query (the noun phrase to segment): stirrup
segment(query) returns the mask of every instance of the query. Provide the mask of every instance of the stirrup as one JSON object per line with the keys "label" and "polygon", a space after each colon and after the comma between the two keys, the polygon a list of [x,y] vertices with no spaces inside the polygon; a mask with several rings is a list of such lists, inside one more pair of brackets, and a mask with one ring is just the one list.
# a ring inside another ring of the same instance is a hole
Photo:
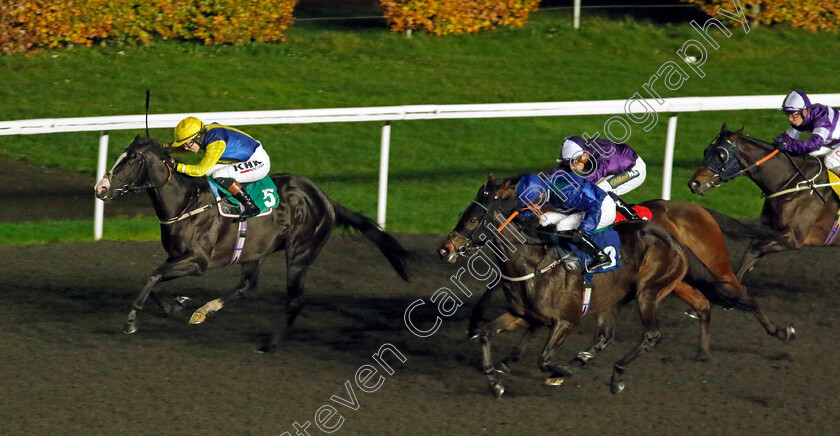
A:
{"label": "stirrup", "polygon": [[596,259],[597,258],[593,257],[589,264],[585,267],[586,272],[592,272],[600,268],[604,267],[609,266],[612,260],[609,255],[605,255],[605,259],[602,259],[601,262],[596,263]]}

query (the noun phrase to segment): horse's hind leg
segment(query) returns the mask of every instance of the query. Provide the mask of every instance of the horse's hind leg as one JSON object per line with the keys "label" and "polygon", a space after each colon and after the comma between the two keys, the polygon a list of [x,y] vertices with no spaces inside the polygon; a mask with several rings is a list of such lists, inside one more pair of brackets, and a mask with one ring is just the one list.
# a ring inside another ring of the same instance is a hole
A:
{"label": "horse's hind leg", "polygon": [[796,335],[796,331],[792,325],[789,325],[782,329],[775,325],[763,312],[759,307],[753,314],[756,319],[760,322],[768,334],[786,342],[795,339]]}
{"label": "horse's hind leg", "polygon": [[569,363],[581,367],[585,366],[595,355],[603,350],[614,341],[615,329],[615,318],[617,311],[617,307],[613,307],[610,311],[600,313],[596,315],[597,329],[595,333],[594,342],[590,348],[584,351],[579,352],[575,358]]}
{"label": "horse's hind leg", "polygon": [[246,262],[241,265],[241,276],[240,281],[236,288],[229,294],[221,298],[210,301],[194,312],[189,321],[190,324],[198,324],[203,323],[208,315],[219,310],[226,305],[245,296],[256,289],[260,270],[261,260]]}
{"label": "horse's hind leg", "polygon": [[482,352],[482,370],[487,380],[492,393],[497,398],[501,396],[504,392],[504,387],[498,377],[501,372],[493,366],[489,337],[498,333],[524,328],[530,328],[530,324],[524,319],[509,312],[503,314],[480,330],[479,336]]}
{"label": "horse's hind leg", "polygon": [[[628,365],[635,360],[642,354],[652,349],[661,339],[661,335],[656,318],[656,312],[659,300],[656,295],[641,293],[638,299],[639,308],[643,326],[643,338],[640,344],[615,363],[611,381],[611,391],[614,395],[624,390],[625,386],[623,376]],[[665,292],[662,296],[667,295]]]}
{"label": "horse's hind leg", "polygon": [[287,280],[287,289],[286,320],[285,325],[278,329],[272,336],[265,346],[259,350],[263,352],[273,352],[288,335],[292,325],[305,304],[303,282],[305,276],[308,269],[325,243],[330,229],[326,229],[326,235],[314,235],[299,245],[293,245],[286,248]]}
{"label": "horse's hind leg", "polygon": [[707,360],[710,355],[710,328],[711,306],[708,300],[696,289],[685,283],[679,283],[674,290],[674,294],[677,296],[692,308],[699,322],[700,330],[700,334],[699,349],[697,357],[698,360]]}

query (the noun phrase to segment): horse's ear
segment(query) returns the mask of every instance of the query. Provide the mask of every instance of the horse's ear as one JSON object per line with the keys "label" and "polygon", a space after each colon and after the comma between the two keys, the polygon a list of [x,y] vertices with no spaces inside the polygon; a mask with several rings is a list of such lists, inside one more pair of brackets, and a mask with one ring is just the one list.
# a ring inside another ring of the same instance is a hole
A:
{"label": "horse's ear", "polygon": [[737,138],[740,138],[743,132],[744,128],[745,127],[741,127],[740,129],[734,132],[733,131],[733,136]]}
{"label": "horse's ear", "polygon": [[724,122],[722,125],[721,129],[721,133],[728,131],[728,128],[726,123]]}
{"label": "horse's ear", "polygon": [[487,177],[488,184],[489,183],[494,181],[494,177],[493,173],[489,173]]}

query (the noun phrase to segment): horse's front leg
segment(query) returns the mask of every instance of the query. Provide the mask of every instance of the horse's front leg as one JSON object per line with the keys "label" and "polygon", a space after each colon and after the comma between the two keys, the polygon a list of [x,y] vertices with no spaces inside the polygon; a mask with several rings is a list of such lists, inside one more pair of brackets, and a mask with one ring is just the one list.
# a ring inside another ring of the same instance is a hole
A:
{"label": "horse's front leg", "polygon": [[503,331],[508,331],[525,328],[530,328],[530,324],[527,320],[509,312],[503,314],[480,330],[479,337],[482,350],[482,370],[486,378],[493,395],[498,398],[504,393],[504,387],[498,377],[501,371],[494,367],[492,359],[489,337]]}
{"label": "horse's front leg", "polygon": [[568,366],[554,364],[553,359],[553,353],[565,340],[573,329],[577,327],[567,320],[562,319],[558,319],[553,324],[543,350],[539,359],[539,367],[541,371],[551,374],[545,381],[545,385],[560,386],[564,382],[564,377],[571,376],[573,372],[572,368]]}
{"label": "horse's front leg", "polygon": [[190,324],[199,324],[204,322],[209,314],[217,311],[226,305],[245,296],[256,289],[260,270],[261,260],[247,262],[242,264],[240,281],[236,288],[229,294],[221,298],[210,301],[194,312],[189,321]]}
{"label": "horse's front leg", "polygon": [[468,340],[479,339],[480,331],[478,325],[482,320],[486,311],[487,306],[489,305],[493,295],[498,286],[494,287],[488,288],[482,295],[474,307],[470,316],[470,320],[467,332],[467,336]]}
{"label": "horse's front leg", "polygon": [[743,276],[752,269],[764,255],[784,251],[791,249],[798,249],[802,247],[803,241],[798,238],[794,232],[790,230],[782,233],[785,242],[783,243],[774,240],[770,241],[757,241],[750,245],[749,249],[745,253],[741,261],[736,276],[739,281],[743,281]]}
{"label": "horse's front leg", "polygon": [[142,310],[146,300],[156,284],[162,281],[166,281],[187,275],[200,275],[205,271],[206,265],[193,258],[185,258],[187,259],[168,260],[158,267],[154,271],[147,279],[145,284],[138,297],[133,303],[125,324],[123,331],[127,334],[131,334],[137,332],[137,312]]}

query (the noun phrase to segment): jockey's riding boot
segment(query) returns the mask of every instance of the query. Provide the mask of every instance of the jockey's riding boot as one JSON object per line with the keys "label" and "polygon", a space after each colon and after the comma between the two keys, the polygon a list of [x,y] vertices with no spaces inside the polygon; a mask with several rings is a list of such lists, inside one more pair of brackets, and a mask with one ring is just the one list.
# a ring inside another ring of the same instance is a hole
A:
{"label": "jockey's riding boot", "polygon": [[593,258],[586,267],[586,272],[592,272],[598,268],[610,265],[613,261],[608,254],[607,254],[594,243],[590,237],[582,232],[574,232],[573,237],[573,241],[578,247],[580,249]]}
{"label": "jockey's riding boot", "polygon": [[613,192],[608,192],[608,195],[613,199],[616,204],[616,209],[628,220],[639,220],[641,219],[632,207],[628,204],[616,194]]}
{"label": "jockey's riding boot", "polygon": [[234,181],[232,185],[227,189],[233,194],[235,199],[240,202],[244,209],[240,214],[240,216],[237,221],[243,221],[260,214],[260,209],[255,204],[251,198],[239,183]]}

